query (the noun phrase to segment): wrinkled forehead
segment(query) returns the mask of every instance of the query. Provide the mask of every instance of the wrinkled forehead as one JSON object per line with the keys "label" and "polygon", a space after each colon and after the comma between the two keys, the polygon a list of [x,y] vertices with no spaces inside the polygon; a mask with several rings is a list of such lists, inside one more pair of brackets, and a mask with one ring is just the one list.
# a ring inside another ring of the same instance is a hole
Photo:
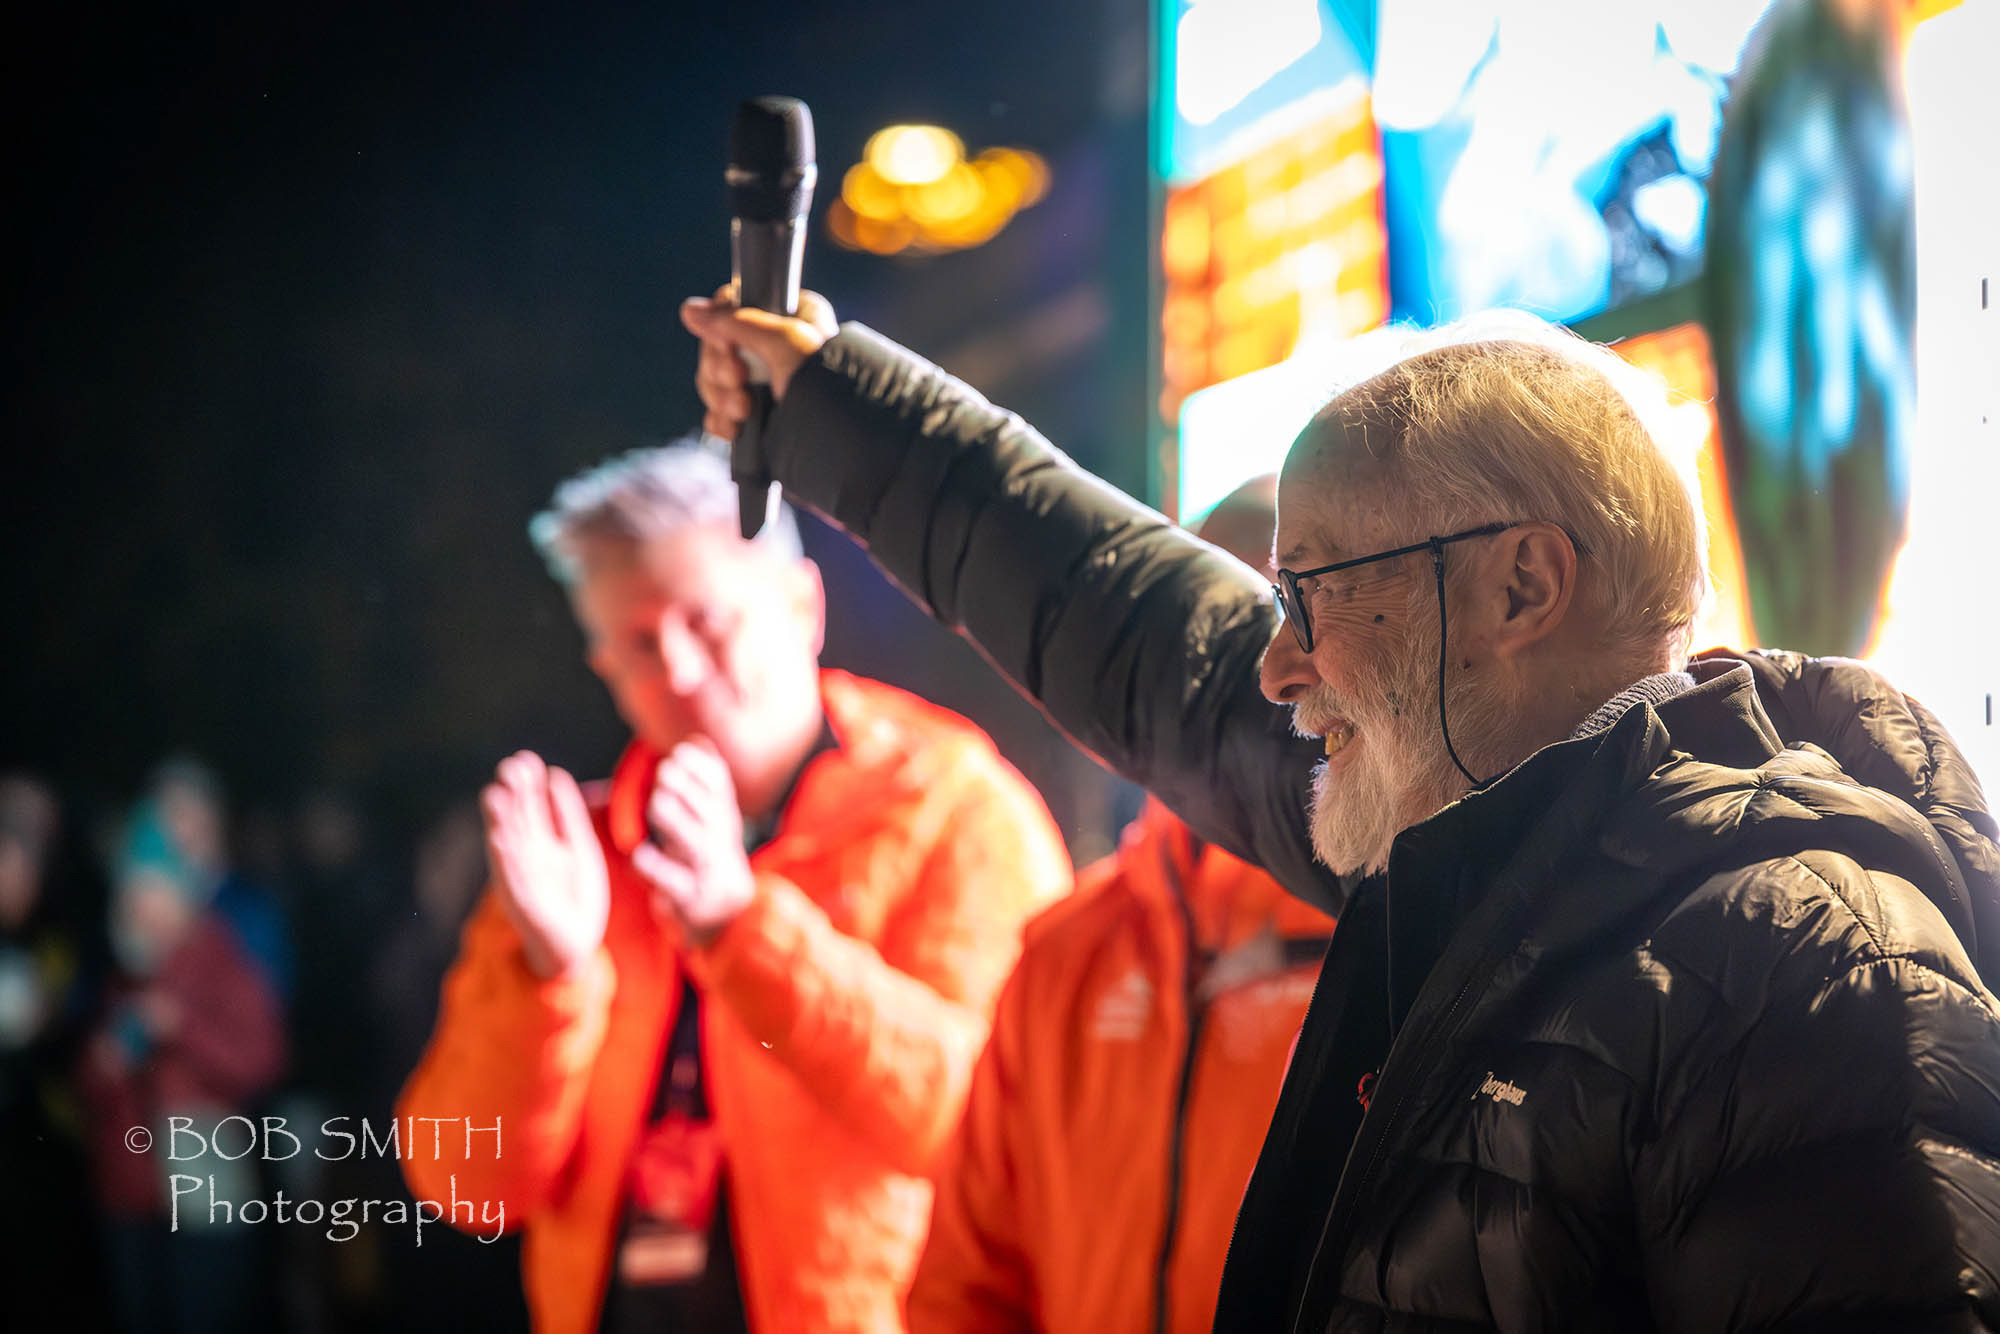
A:
{"label": "wrinkled forehead", "polygon": [[1367,448],[1365,442],[1324,414],[1295,439],[1278,478],[1275,550],[1278,565],[1297,569],[1303,564],[1321,564],[1377,550],[1399,530],[1395,522],[1392,489],[1387,486],[1387,462]]}

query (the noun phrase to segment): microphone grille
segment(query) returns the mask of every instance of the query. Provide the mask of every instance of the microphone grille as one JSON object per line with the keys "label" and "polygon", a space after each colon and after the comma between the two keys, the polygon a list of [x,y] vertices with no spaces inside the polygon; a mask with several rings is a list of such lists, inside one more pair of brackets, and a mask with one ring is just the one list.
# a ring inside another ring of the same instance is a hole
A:
{"label": "microphone grille", "polygon": [[739,103],[733,126],[730,149],[730,167],[749,174],[777,176],[798,172],[816,161],[812,115],[804,102],[796,98],[781,96],[763,96]]}

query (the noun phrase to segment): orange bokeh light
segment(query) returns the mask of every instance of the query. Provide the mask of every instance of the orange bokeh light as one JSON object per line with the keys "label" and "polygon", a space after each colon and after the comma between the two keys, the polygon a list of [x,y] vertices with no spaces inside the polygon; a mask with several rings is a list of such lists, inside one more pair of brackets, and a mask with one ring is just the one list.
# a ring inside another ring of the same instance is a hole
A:
{"label": "orange bokeh light", "polygon": [[998,234],[1019,211],[1038,202],[1048,191],[1050,174],[1045,160],[1027,149],[990,147],[967,161],[958,138],[933,126],[893,126],[871,139],[866,158],[849,169],[843,179],[841,197],[828,212],[828,226],[835,242],[847,248],[888,255],[905,251],[932,253],[978,246]]}

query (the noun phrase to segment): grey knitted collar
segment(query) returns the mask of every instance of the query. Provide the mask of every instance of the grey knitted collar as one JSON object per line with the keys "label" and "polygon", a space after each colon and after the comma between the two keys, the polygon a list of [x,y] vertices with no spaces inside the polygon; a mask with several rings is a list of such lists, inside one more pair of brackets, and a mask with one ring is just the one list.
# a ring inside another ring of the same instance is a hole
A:
{"label": "grey knitted collar", "polygon": [[1659,704],[1694,687],[1697,681],[1687,672],[1669,672],[1646,677],[1627,687],[1593,711],[1571,735],[1571,739],[1588,736],[1607,730],[1628,710],[1641,703]]}

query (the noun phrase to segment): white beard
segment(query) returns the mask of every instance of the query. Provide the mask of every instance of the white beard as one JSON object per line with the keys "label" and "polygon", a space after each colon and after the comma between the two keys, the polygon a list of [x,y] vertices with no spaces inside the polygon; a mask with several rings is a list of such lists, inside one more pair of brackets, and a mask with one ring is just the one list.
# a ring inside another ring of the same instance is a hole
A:
{"label": "white beard", "polygon": [[[1369,670],[1355,672],[1355,690],[1344,698],[1323,682],[1312,687],[1297,701],[1296,718],[1301,730],[1320,732],[1330,715],[1345,718],[1355,730],[1345,749],[1359,748],[1334,780],[1323,763],[1314,770],[1309,825],[1316,858],[1339,874],[1385,870],[1396,836],[1466,794],[1471,785],[1448,753],[1437,713],[1438,628],[1419,620],[1390,679],[1375,679]],[[1453,746],[1476,775],[1486,777],[1478,759],[1495,754],[1511,704],[1489,680],[1460,678],[1447,689]]]}

